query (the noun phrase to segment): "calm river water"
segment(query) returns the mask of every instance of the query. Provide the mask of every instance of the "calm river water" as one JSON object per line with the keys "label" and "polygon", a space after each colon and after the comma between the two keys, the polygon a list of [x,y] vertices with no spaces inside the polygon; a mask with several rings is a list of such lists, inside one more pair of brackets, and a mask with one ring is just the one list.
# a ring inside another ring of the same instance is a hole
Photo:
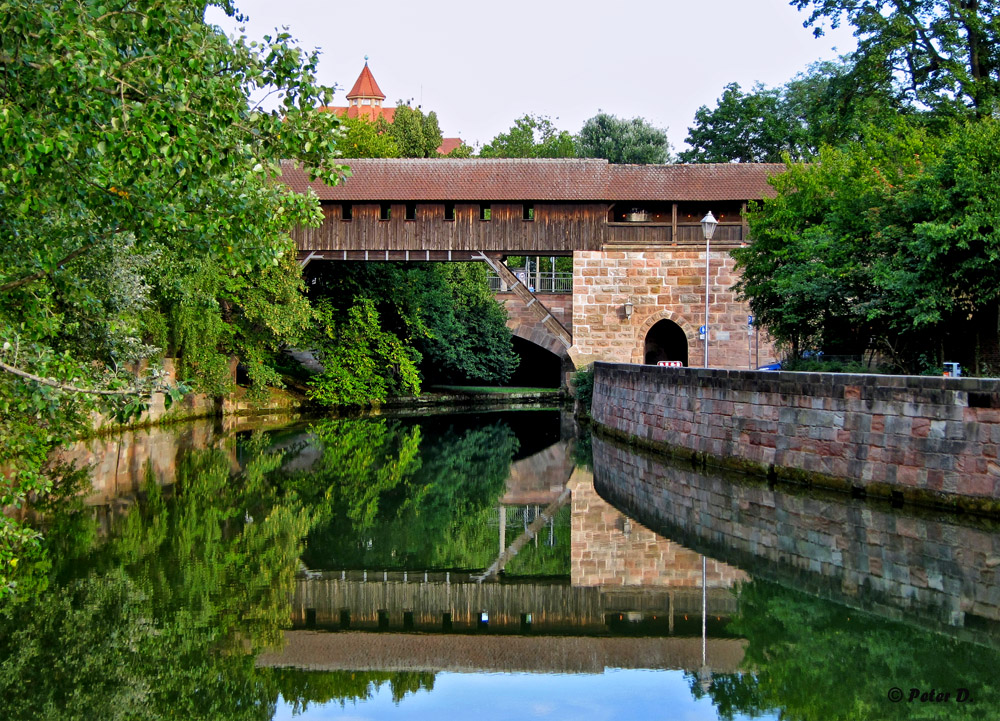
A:
{"label": "calm river water", "polygon": [[1000,718],[1000,534],[992,523],[776,487],[649,456],[578,432],[565,413],[539,410],[324,420],[253,430],[198,423],[98,440],[65,450],[60,460],[92,468],[82,492],[33,511],[49,548],[49,561],[0,612],[0,719],[441,719],[782,719],[806,721]]}

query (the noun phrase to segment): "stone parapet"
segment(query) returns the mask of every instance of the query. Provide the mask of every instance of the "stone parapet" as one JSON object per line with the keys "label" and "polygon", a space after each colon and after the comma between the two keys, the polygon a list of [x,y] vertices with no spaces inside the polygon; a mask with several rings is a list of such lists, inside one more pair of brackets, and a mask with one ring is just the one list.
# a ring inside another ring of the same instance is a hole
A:
{"label": "stone parapet", "polygon": [[660,449],[699,456],[702,461],[770,475],[775,478],[925,504],[955,506],[991,514],[1000,513],[1000,380],[987,379],[693,369],[598,363],[596,369],[592,415],[597,423],[611,432]]}

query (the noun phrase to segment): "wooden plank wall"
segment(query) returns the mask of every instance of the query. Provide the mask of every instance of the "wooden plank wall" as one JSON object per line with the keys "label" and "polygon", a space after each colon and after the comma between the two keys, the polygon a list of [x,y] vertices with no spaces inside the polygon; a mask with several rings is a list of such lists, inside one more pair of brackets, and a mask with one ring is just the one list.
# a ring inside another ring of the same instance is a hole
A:
{"label": "wooden plank wall", "polygon": [[351,205],[352,220],[342,221],[342,207],[338,204],[323,205],[325,220],[319,228],[296,228],[292,234],[300,251],[347,250],[467,250],[525,253],[567,254],[575,250],[599,250],[607,239],[607,204],[534,203],[534,220],[523,220],[524,206],[520,203],[490,203],[490,221],[480,220],[480,205],[473,203],[455,203],[455,220],[445,220],[445,203],[417,203],[415,220],[406,220],[406,203],[390,203],[390,220],[381,220],[381,204],[365,203]]}

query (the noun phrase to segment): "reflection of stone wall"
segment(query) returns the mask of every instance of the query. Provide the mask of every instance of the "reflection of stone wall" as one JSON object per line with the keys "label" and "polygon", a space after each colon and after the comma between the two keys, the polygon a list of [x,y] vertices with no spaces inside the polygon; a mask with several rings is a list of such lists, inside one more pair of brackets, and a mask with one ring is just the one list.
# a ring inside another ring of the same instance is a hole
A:
{"label": "reflection of stone wall", "polygon": [[[631,586],[685,588],[700,588],[702,583],[702,555],[658,535],[638,522],[628,518],[600,497],[594,488],[592,473],[577,468],[570,482],[572,493],[572,543],[571,578],[574,586]],[[743,571],[709,557],[706,566],[707,586],[727,588],[748,578]]]}
{"label": "reflection of stone wall", "polygon": [[996,513],[1000,492],[1000,381],[993,379],[950,378],[679,369],[599,364],[596,369],[593,414],[597,423],[643,440],[766,468],[773,464],[778,475],[838,485],[853,484],[884,496],[898,490],[914,500],[975,503]]}
{"label": "reflection of stone wall", "polygon": [[147,465],[158,484],[169,485],[175,480],[177,459],[181,453],[194,449],[208,448],[221,442],[222,437],[214,419],[172,426],[156,427],[94,438],[78,442],[54,453],[54,461],[92,467],[92,489],[84,501],[88,505],[103,505],[119,497],[135,494],[144,483]]}
{"label": "reflection of stone wall", "polygon": [[506,482],[506,491],[499,503],[506,505],[547,505],[555,500],[563,490],[575,466],[569,454],[569,441],[564,440],[528,457],[515,462],[511,466],[510,475]]}
{"label": "reflection of stone wall", "polygon": [[704,474],[684,465],[650,457],[595,437],[593,441],[595,487],[603,497],[681,542],[742,567],[753,576],[769,579],[895,618],[918,618],[947,626],[969,626],[1000,639],[1000,534],[988,529],[945,522],[928,515],[912,515],[841,496],[792,494],[757,485],[735,483],[716,474]]}

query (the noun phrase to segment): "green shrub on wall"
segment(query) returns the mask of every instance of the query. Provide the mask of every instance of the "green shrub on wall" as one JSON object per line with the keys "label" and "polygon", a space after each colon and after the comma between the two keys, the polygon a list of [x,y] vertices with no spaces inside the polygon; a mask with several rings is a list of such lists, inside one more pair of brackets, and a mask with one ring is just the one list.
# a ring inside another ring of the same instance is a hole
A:
{"label": "green shrub on wall", "polygon": [[590,413],[593,397],[594,385],[594,373],[593,366],[589,366],[576,372],[573,376],[573,390],[574,396],[585,411],[588,416]]}

